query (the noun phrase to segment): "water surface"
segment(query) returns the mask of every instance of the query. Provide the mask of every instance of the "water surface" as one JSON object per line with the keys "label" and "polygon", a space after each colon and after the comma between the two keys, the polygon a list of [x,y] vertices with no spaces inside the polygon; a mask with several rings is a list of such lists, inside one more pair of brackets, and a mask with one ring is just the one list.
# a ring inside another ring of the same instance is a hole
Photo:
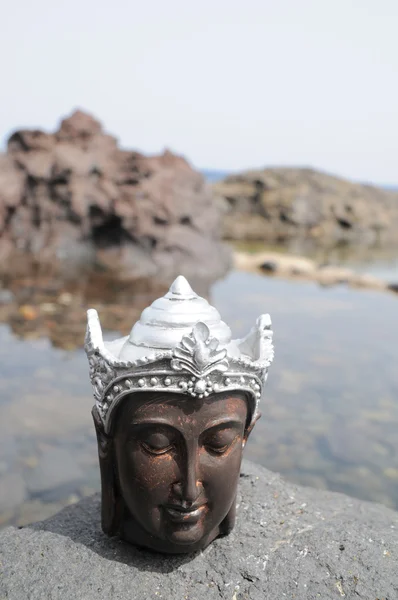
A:
{"label": "water surface", "polygon": [[[256,426],[246,449],[246,456],[299,483],[340,491],[368,500],[379,501],[398,508],[398,298],[388,293],[350,290],[344,287],[322,288],[313,283],[286,282],[251,273],[233,272],[228,277],[213,286],[210,299],[238,337],[246,333],[260,313],[269,312],[272,316],[276,352],[262,403],[262,417]],[[69,351],[53,347],[47,338],[19,340],[5,323],[0,326],[1,395],[0,404],[0,490],[0,523],[13,522],[22,524],[37,519],[99,488],[96,442],[90,412],[93,403],[85,354],[81,348]],[[120,334],[108,332],[106,337],[111,338]]]}

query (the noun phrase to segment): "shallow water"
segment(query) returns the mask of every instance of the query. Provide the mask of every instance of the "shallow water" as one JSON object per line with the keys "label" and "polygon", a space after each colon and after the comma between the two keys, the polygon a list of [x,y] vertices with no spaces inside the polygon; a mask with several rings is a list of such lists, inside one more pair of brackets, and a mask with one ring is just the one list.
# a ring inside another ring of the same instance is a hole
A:
{"label": "shallow water", "polygon": [[[260,313],[268,311],[272,315],[276,354],[262,402],[262,417],[256,426],[246,449],[246,456],[299,483],[340,491],[368,500],[379,501],[398,508],[398,298],[387,293],[349,290],[343,287],[322,288],[313,283],[287,282],[249,273],[232,272],[227,278],[214,285],[210,299],[231,326],[235,337],[246,333]],[[99,488],[95,437],[90,414],[92,398],[85,355],[82,349],[68,351],[54,348],[47,338],[21,341],[12,333],[7,325],[0,325],[1,396],[0,405],[0,524],[11,522],[22,524],[41,518]],[[119,334],[107,333],[108,339]]]}
{"label": "shallow water", "polygon": [[364,499],[379,501],[391,506],[398,507],[398,303],[396,297],[378,292],[360,292],[342,287],[323,289],[312,283],[302,284],[274,280],[244,273],[233,273],[227,280],[214,286],[214,298],[224,317],[233,323],[235,334],[240,335],[260,311],[270,312],[273,322],[276,356],[270,373],[262,410],[262,419],[258,422],[247,449],[249,457],[297,482],[347,493]]}

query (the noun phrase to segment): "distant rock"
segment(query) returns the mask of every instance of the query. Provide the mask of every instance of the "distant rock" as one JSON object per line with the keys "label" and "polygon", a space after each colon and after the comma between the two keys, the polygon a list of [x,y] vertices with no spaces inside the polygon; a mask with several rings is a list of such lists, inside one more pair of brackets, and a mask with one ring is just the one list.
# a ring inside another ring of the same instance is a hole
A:
{"label": "distant rock", "polygon": [[315,274],[317,267],[315,261],[304,257],[274,252],[260,252],[256,253],[234,252],[235,267],[242,270],[255,270],[259,269],[264,272],[277,275],[310,277]]}
{"label": "distant rock", "polygon": [[378,290],[388,290],[398,292],[398,285],[388,284],[385,281],[370,274],[363,274],[355,272],[354,270],[343,267],[330,265],[318,265],[314,260],[304,257],[289,254],[285,254],[274,252],[263,252],[251,253],[236,251],[234,253],[234,267],[240,270],[263,272],[268,275],[290,279],[302,279],[315,281],[324,286],[330,286],[340,284],[345,284],[351,287]]}
{"label": "distant rock", "polygon": [[349,242],[369,246],[377,242],[394,243],[398,244],[397,232],[398,224],[398,192],[352,182],[310,169],[288,168],[269,168],[262,170],[255,170],[229,176],[213,185],[213,189],[225,213],[224,222],[224,236],[229,239],[240,240],[258,240],[270,242],[282,242],[294,238],[312,238],[320,245],[328,245],[340,242]]}
{"label": "distant rock", "polygon": [[169,151],[157,156],[145,156],[137,152],[119,148],[116,139],[104,132],[100,123],[88,114],[78,111],[62,121],[55,134],[36,130],[19,130],[10,136],[6,154],[0,155],[0,261],[3,271],[16,252],[27,260],[52,265],[56,262],[98,267],[104,270],[117,270],[120,275],[133,278],[155,276],[168,281],[178,273],[213,280],[226,272],[230,263],[230,253],[220,242],[221,214],[202,175],[194,170],[185,159]]}
{"label": "distant rock", "polygon": [[127,598],[180,600],[186,598],[190,600],[255,600],[292,598],[296,600],[369,599],[396,599],[398,595],[397,545],[398,513],[380,505],[363,502],[340,494],[300,487],[285,481],[278,475],[246,461],[240,480],[237,509],[237,524],[231,535],[215,540],[205,551],[192,555],[162,555],[129,545],[116,538],[107,538],[100,529],[99,495],[86,499],[43,522],[20,529],[10,527],[0,532],[0,597],[10,600],[49,600],[102,599],[123,600]]}
{"label": "distant rock", "polygon": [[330,285],[343,284],[350,284],[356,274],[350,269],[344,267],[329,265],[325,265],[327,266],[322,266],[318,269],[316,278],[319,283],[326,286]]}

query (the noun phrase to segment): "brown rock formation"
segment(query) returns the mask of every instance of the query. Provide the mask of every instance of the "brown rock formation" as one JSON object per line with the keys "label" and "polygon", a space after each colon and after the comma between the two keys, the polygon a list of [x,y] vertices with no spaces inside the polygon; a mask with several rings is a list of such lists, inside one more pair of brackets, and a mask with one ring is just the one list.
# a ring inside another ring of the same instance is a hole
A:
{"label": "brown rock formation", "polygon": [[367,185],[358,184],[309,169],[271,168],[229,176],[221,182],[214,184],[213,188],[225,210],[224,229],[224,236],[230,239],[247,240],[258,240],[271,242],[310,237],[321,245],[331,245],[341,242],[351,242],[357,244],[371,245],[377,242],[398,243],[398,193]]}
{"label": "brown rock formation", "polygon": [[154,276],[167,280],[179,273],[200,278],[214,279],[224,274],[229,265],[229,254],[220,242],[220,211],[212,200],[212,195],[200,174],[192,169],[185,159],[166,151],[160,156],[145,156],[141,153],[119,149],[115,138],[104,133],[100,123],[85,113],[78,111],[61,123],[59,130],[52,134],[36,130],[17,131],[9,138],[7,153],[0,156],[0,260],[4,269],[17,251],[24,264],[28,261],[51,265],[55,263],[92,266],[119,271],[120,275],[128,277]]}

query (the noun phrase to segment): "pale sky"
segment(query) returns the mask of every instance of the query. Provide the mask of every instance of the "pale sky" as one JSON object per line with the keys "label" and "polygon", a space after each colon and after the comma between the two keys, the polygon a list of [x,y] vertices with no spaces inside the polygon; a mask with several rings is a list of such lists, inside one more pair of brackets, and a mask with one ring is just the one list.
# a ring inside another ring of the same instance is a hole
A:
{"label": "pale sky", "polygon": [[351,178],[383,183],[398,183],[398,0],[123,0],[68,0],[62,3],[51,0],[16,0],[3,3],[0,13],[0,53],[1,59],[0,134],[3,139],[16,127],[37,127],[52,131],[60,118],[80,106],[101,120],[108,132],[117,136],[123,146],[154,154],[166,147],[186,156],[196,167],[234,170],[272,165],[311,166]]}

